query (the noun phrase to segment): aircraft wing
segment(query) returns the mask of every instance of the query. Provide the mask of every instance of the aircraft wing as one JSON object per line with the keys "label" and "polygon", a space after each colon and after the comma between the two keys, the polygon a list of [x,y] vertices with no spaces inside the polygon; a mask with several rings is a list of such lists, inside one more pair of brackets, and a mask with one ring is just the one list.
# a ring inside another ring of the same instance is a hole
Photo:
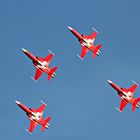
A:
{"label": "aircraft wing", "polygon": [[34,80],[38,80],[39,78],[43,73],[42,71],[37,68],[36,69],[36,73],[34,79]]}
{"label": "aircraft wing", "polygon": [[100,44],[94,48],[93,51],[93,52],[97,53],[99,49],[100,50],[102,46],[102,44]]}
{"label": "aircraft wing", "polygon": [[97,34],[99,33],[95,31],[94,33],[93,31],[93,33],[89,35],[89,38],[94,42],[95,39]]}
{"label": "aircraft wing", "polygon": [[88,49],[84,46],[82,46],[82,51],[80,55],[81,58],[83,59],[87,53],[89,49]]}
{"label": "aircraft wing", "polygon": [[42,116],[46,107],[46,104],[42,104],[38,109],[35,109],[35,111],[41,113]]}
{"label": "aircraft wing", "polygon": [[133,95],[135,91],[138,86],[139,85],[135,84],[133,86],[128,89],[127,90],[133,94],[131,95]]}
{"label": "aircraft wing", "polygon": [[128,102],[127,102],[123,99],[121,99],[121,102],[119,110],[122,111],[124,109]]}
{"label": "aircraft wing", "polygon": [[37,124],[35,121],[31,120],[30,123],[30,125],[29,132],[32,133]]}
{"label": "aircraft wing", "polygon": [[48,66],[50,64],[52,57],[53,59],[54,54],[50,53],[52,54],[50,54],[44,58],[42,59],[48,63]]}
{"label": "aircraft wing", "polygon": [[48,129],[50,125],[48,124],[51,119],[51,117],[49,117],[44,120],[44,124],[42,126],[42,131],[44,131],[46,127],[46,124]]}

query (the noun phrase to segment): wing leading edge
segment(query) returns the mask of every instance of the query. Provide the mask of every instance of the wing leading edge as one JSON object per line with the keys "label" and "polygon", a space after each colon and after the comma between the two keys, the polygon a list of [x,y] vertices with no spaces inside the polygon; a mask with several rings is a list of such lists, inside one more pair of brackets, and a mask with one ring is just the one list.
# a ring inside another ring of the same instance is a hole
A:
{"label": "wing leading edge", "polygon": [[35,121],[31,120],[30,123],[30,125],[29,132],[32,133],[37,124]]}
{"label": "wing leading edge", "polygon": [[82,48],[82,53],[81,51],[80,57],[83,59],[89,50],[90,49],[87,49],[84,45]]}
{"label": "wing leading edge", "polygon": [[119,107],[120,112],[124,109],[128,102],[127,102],[123,99],[121,99],[120,109]]}

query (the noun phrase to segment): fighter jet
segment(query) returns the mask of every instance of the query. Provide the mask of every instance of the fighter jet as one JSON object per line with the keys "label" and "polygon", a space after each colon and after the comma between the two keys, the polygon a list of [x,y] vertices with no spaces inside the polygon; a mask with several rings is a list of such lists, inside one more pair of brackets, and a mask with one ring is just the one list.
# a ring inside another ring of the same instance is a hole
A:
{"label": "fighter jet", "polygon": [[28,108],[24,105],[18,101],[15,101],[18,106],[24,111],[26,112],[26,114],[28,117],[30,121],[30,126],[29,130],[25,129],[31,134],[38,123],[39,124],[42,126],[42,131],[44,131],[46,127],[47,130],[50,126],[49,122],[51,119],[51,117],[49,117],[45,119],[42,118],[43,112],[44,114],[44,110],[46,106],[47,105],[43,102],[42,102],[43,104],[37,109],[32,108]]}
{"label": "fighter jet", "polygon": [[135,99],[133,96],[136,89],[138,85],[138,84],[134,82],[134,85],[132,87],[125,89],[127,88],[121,88],[114,83],[112,81],[108,80],[108,83],[117,91],[119,96],[121,100],[120,108],[118,109],[121,113],[122,111],[125,107],[127,104],[128,103],[132,104],[132,113],[134,111],[136,107],[139,108],[140,106],[139,101],[140,103],[140,97]]}
{"label": "fighter jet", "polygon": [[32,60],[34,65],[36,68],[36,73],[34,79],[34,80],[38,80],[40,76],[44,73],[47,73],[48,75],[48,80],[50,80],[50,79],[55,77],[56,76],[55,71],[56,71],[58,67],[57,66],[53,68],[50,68],[49,65],[53,56],[55,55],[51,53],[49,55],[44,58],[38,57],[36,57],[28,51],[23,48],[22,47],[22,51]]}
{"label": "fighter jet", "polygon": [[97,46],[94,45],[94,43],[96,36],[98,33],[93,27],[94,31],[95,30],[92,34],[88,35],[90,36],[84,35],[79,34],[76,30],[69,26],[68,25],[68,29],[78,38],[78,40],[80,43],[82,47],[82,51],[79,57],[83,60],[83,59],[89,50],[92,52],[92,58],[95,58],[97,54],[97,56],[99,56],[101,52],[100,51],[101,46],[102,48],[102,44],[100,44]]}

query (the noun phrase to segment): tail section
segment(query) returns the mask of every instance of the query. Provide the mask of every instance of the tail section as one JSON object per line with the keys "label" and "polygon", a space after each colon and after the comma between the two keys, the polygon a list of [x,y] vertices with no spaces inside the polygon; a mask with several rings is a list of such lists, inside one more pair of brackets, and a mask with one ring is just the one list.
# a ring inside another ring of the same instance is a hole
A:
{"label": "tail section", "polygon": [[140,104],[137,102],[140,102],[140,97],[136,99],[135,100],[135,101],[132,105],[132,112],[134,112],[135,108],[140,106]]}
{"label": "tail section", "polygon": [[46,127],[48,129],[50,127],[49,122],[51,119],[51,117],[49,117],[44,120],[44,124],[42,126],[42,131],[44,131]]}
{"label": "tail section", "polygon": [[100,44],[94,48],[93,51],[92,58],[95,58],[97,54],[99,56],[101,52],[100,51],[100,50],[102,46],[102,44]]}
{"label": "tail section", "polygon": [[57,66],[53,68],[52,68],[48,74],[48,80],[49,80],[53,77],[54,78],[56,76],[55,71],[56,71],[58,67]]}
{"label": "tail section", "polygon": [[96,48],[97,52],[101,49],[102,45],[103,44],[99,44]]}

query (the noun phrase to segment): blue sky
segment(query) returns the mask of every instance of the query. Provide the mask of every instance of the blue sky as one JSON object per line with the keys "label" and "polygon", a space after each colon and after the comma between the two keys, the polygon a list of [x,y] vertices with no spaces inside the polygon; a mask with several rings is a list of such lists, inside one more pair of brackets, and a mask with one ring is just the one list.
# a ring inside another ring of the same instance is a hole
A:
{"label": "blue sky", "polygon": [[[139,128],[139,118],[140,112],[137,108],[133,114],[131,111],[131,107],[129,104],[121,114],[114,108],[119,106],[120,101],[116,92],[108,85],[107,80],[109,79],[117,83],[118,85],[126,88],[132,85],[132,79],[140,84],[139,72],[140,72],[139,62],[140,58],[139,36],[140,30],[139,26],[140,24],[140,11],[139,7],[140,3],[138,0],[120,0],[116,1],[108,0],[104,0],[68,1],[64,0],[59,1],[47,0],[38,1],[36,0],[26,0],[22,1],[16,0],[5,0],[0,2],[0,53],[1,67],[0,80],[1,86],[0,90],[1,96],[1,100],[0,104],[1,110],[1,123],[0,128],[1,138],[6,140],[10,139],[31,140],[45,139],[52,140],[59,139],[63,140],[92,139],[100,140],[103,139],[112,140],[125,139],[129,140],[134,139],[138,139]],[[47,75],[44,74],[37,83],[31,80],[29,76],[34,76],[35,70],[31,61],[25,56],[21,50],[22,47],[28,50],[38,56],[45,57],[48,53],[49,48],[55,55],[50,66],[54,66],[58,65],[57,76],[49,82],[46,79]],[[29,135],[24,129],[29,127],[29,121],[23,111],[15,104],[14,100],[18,100],[30,107],[38,108],[41,104],[40,99],[47,103],[47,107],[44,113],[44,118],[51,116],[51,127],[43,133],[41,131],[41,126],[37,126],[32,135]],[[95,44],[102,43],[101,55],[92,60],[90,51],[83,62],[76,55],[81,53],[81,48],[76,38],[70,32],[67,28],[68,25],[76,29],[83,34],[90,34],[92,31],[91,26],[99,31]],[[139,98],[140,88],[138,87],[134,96]]]}

